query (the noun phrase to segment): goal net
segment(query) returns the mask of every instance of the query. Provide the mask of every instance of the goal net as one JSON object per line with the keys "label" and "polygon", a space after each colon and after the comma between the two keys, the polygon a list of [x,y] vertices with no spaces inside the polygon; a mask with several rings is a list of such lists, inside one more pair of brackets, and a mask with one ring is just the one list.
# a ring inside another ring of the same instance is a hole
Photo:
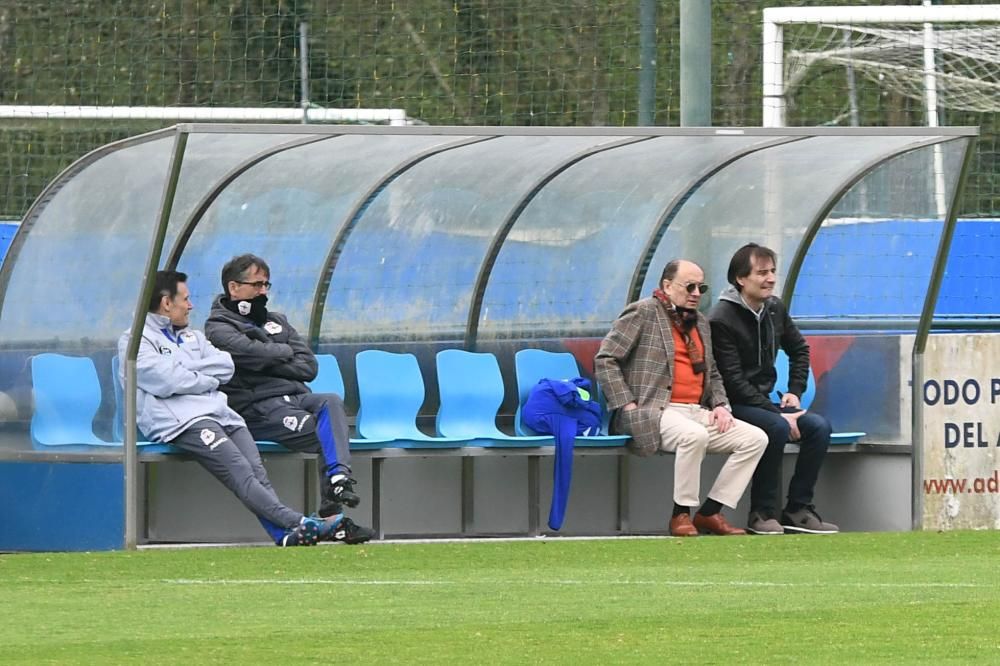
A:
{"label": "goal net", "polygon": [[859,122],[859,100],[866,80],[876,86],[880,95],[894,94],[917,101],[924,112],[924,123],[931,126],[939,125],[938,108],[981,113],[1000,112],[1000,5],[958,5],[950,6],[914,6],[775,8],[764,10],[764,126],[784,126],[790,106],[794,108],[800,88],[835,71],[846,83],[847,100],[839,114],[826,122],[846,124],[866,124]]}
{"label": "goal net", "polygon": [[[915,100],[923,100],[927,92],[927,76],[935,78],[938,104],[948,108],[991,113],[1000,109],[1000,27],[984,27],[948,26],[927,32],[920,26],[871,27],[843,24],[817,27],[810,36],[811,45],[789,50],[785,74],[788,88],[792,89],[804,78],[811,67],[829,64],[851,68],[885,88]],[[935,60],[932,68],[925,67],[924,55],[927,49],[933,50]]]}

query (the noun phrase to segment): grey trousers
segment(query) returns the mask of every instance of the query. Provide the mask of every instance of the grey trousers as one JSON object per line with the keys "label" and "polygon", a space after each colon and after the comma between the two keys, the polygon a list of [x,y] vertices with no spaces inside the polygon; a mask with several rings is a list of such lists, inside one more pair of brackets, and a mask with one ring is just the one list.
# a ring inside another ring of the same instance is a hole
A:
{"label": "grey trousers", "polygon": [[336,394],[309,393],[269,398],[251,404],[242,414],[252,435],[257,439],[275,441],[293,450],[321,454],[322,464],[319,470],[322,482],[328,477],[341,472],[350,474],[349,428],[342,399]]}
{"label": "grey trousers", "polygon": [[284,505],[277,496],[266,474],[255,441],[245,426],[232,426],[224,427],[212,420],[204,419],[194,423],[169,443],[190,455],[227,488],[255,515],[285,529],[290,529],[299,524],[303,514]]}

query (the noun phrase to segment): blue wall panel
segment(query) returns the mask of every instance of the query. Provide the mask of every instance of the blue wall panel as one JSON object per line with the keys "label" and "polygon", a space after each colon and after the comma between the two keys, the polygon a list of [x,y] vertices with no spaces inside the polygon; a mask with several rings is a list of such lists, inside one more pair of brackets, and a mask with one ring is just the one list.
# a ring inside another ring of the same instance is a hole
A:
{"label": "blue wall panel", "polygon": [[[942,228],[940,221],[886,220],[824,226],[816,237],[803,265],[793,298],[793,315],[801,317],[885,316],[918,316],[921,312]],[[1000,310],[1000,271],[996,260],[1000,253],[1000,220],[970,219],[957,222],[935,313],[939,316],[995,316]]]}
{"label": "blue wall panel", "polygon": [[0,551],[79,551],[120,549],[124,546],[123,471],[121,464],[19,463],[0,463]]}
{"label": "blue wall panel", "polygon": [[1,265],[15,233],[18,227],[17,223],[0,223],[0,265]]}

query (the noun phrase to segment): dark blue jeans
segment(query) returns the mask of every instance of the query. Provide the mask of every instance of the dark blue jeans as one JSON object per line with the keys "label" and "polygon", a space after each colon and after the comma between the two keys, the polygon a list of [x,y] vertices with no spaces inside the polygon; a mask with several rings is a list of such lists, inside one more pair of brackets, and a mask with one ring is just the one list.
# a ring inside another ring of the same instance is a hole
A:
{"label": "dark blue jeans", "polygon": [[[757,511],[779,517],[778,510],[782,508],[779,504],[782,484],[782,469],[784,446],[789,440],[789,424],[779,413],[756,407],[732,405],[734,417],[759,427],[768,435],[768,444],[753,476],[751,487],[751,511]],[[831,426],[824,416],[812,412],[805,412],[797,421],[801,437],[797,443],[800,447],[793,475],[789,485],[786,505],[808,505],[812,503],[815,484],[830,442]]]}

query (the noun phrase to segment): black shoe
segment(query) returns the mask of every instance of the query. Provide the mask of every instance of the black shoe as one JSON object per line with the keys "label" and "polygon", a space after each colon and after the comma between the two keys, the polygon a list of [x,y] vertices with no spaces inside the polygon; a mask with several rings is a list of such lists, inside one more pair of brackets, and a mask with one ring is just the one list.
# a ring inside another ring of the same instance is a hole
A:
{"label": "black shoe", "polygon": [[329,541],[339,541],[349,544],[357,544],[369,541],[375,536],[375,531],[370,528],[355,524],[349,517],[344,517],[328,537]]}
{"label": "black shoe", "polygon": [[349,507],[356,507],[360,502],[360,498],[354,491],[355,480],[349,476],[341,473],[331,476],[328,481],[323,490],[323,499],[329,502],[343,504]]}
{"label": "black shoe", "polygon": [[340,502],[323,499],[321,503],[318,512],[318,516],[322,518],[328,518],[343,513],[343,506]]}

